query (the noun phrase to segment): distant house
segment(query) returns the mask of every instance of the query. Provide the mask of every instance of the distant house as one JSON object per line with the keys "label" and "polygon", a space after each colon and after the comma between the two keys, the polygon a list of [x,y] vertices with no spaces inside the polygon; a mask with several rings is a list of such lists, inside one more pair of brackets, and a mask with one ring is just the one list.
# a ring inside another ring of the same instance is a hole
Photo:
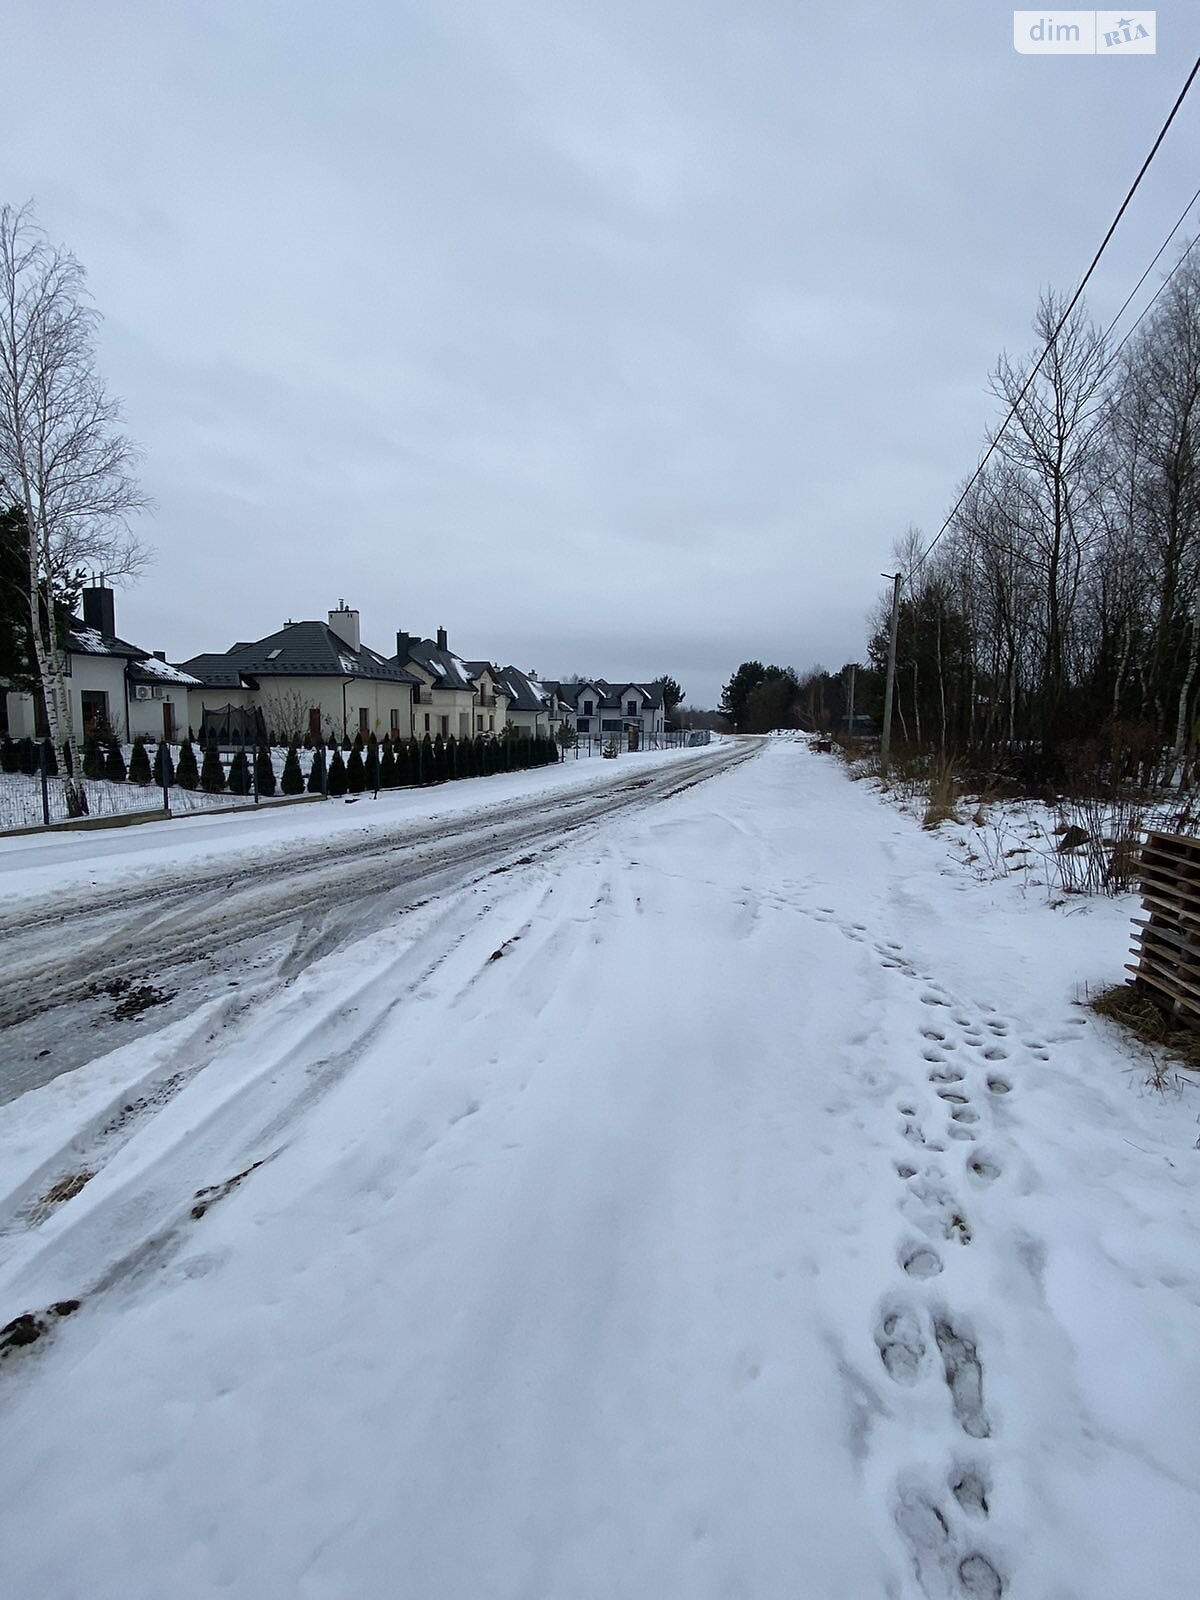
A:
{"label": "distant house", "polygon": [[466,661],[450,650],[445,628],[438,628],[436,641],[397,631],[397,649],[392,661],[416,678],[419,687],[414,689],[414,733],[420,739],[426,733],[459,740],[480,735],[500,735],[506,723],[509,699],[500,682],[497,670],[487,661]]}
{"label": "distant house", "polygon": [[[276,632],[254,642],[239,642],[222,654],[205,653],[180,664],[198,683],[189,693],[189,723],[199,738],[212,728],[220,741],[222,733],[252,725],[240,713],[248,714],[254,725],[281,740],[309,735],[315,740],[363,735],[410,737],[414,727],[414,704],[421,680],[362,644],[358,611],[341,601],[325,622],[309,621],[290,622]],[[240,742],[235,734],[228,742]]]}
{"label": "distant house", "polygon": [[508,698],[507,720],[522,732],[531,735],[552,736],[562,719],[561,714],[556,717],[557,701],[552,692],[538,680],[510,665],[498,671],[496,681]]}
{"label": "distant house", "polygon": [[565,719],[578,735],[585,737],[623,736],[630,745],[654,744],[665,730],[665,710],[662,681],[618,684],[599,678],[578,683],[547,682],[544,687],[555,694],[565,713]]}
{"label": "distant house", "polygon": [[[186,728],[189,691],[199,686],[195,678],[166,662],[164,653],[147,651],[118,637],[115,632],[115,601],[112,589],[102,583],[84,588],[81,598],[83,617],[71,619],[66,652],[66,674],[75,735],[83,740],[96,731],[108,731],[126,743],[141,735],[155,741],[177,739]],[[42,696],[4,689],[0,694],[0,731],[15,738],[48,736],[49,727]]]}

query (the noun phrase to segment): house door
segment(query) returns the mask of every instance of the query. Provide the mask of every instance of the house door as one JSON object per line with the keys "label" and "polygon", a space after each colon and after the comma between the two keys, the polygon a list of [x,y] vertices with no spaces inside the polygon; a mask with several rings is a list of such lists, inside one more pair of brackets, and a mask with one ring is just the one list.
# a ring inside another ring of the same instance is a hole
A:
{"label": "house door", "polygon": [[321,741],[321,711],[319,707],[310,707],[308,714],[308,731],[311,738],[314,743]]}
{"label": "house door", "polygon": [[175,710],[173,702],[168,700],[163,702],[163,742],[170,744],[176,742],[176,733]]}

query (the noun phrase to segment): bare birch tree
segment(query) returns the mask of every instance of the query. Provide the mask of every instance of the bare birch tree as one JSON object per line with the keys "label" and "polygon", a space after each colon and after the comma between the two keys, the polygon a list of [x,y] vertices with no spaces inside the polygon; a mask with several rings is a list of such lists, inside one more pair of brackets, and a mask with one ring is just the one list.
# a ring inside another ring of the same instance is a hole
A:
{"label": "bare birch tree", "polygon": [[78,815],[83,808],[80,764],[66,675],[66,646],[54,604],[55,587],[85,565],[115,576],[132,574],[146,558],[144,549],[128,529],[127,517],[147,505],[134,477],[139,453],[118,428],[121,412],[96,373],[93,344],[99,314],[88,301],[84,270],[72,254],[53,245],[37,224],[31,207],[0,206],[0,502],[23,513],[31,639],[52,742],[68,756],[60,765],[68,815]]}

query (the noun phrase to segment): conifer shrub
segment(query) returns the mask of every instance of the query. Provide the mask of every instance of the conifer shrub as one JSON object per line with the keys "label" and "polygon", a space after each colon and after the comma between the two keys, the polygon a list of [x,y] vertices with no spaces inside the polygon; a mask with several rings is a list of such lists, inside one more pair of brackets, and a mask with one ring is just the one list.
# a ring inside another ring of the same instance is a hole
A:
{"label": "conifer shrub", "polygon": [[313,750],[314,742],[313,735],[310,727],[305,733],[302,743],[303,748],[307,751]]}
{"label": "conifer shrub", "polygon": [[340,747],[343,753],[347,756],[351,751],[353,746],[348,734],[344,734]]}
{"label": "conifer shrub", "polygon": [[18,769],[19,757],[17,746],[7,733],[0,743],[0,771],[6,774],[16,773]]}
{"label": "conifer shrub", "polygon": [[160,788],[166,788],[174,785],[176,781],[176,772],[169,744],[163,739],[157,744],[152,771],[153,780]]}
{"label": "conifer shrub", "polygon": [[398,766],[395,751],[389,738],[384,739],[380,761],[380,773],[379,780],[381,789],[392,789],[398,786]]}
{"label": "conifer shrub", "polygon": [[339,744],[335,735],[332,731],[327,742],[326,741],[328,751],[330,756],[339,748]]}
{"label": "conifer shrub", "polygon": [[440,783],[446,781],[447,774],[446,749],[440,730],[433,741],[432,754],[433,777],[435,782]]}
{"label": "conifer shrub", "polygon": [[275,796],[277,785],[269,747],[261,743],[257,748],[255,756],[255,770],[254,775],[258,793],[262,796]]}
{"label": "conifer shrub", "polygon": [[190,736],[182,745],[178,762],[175,772],[175,781],[182,789],[193,791],[199,787],[200,779],[193,742]]}
{"label": "conifer shrub", "polygon": [[200,773],[200,786],[207,794],[222,793],[226,787],[226,776],[215,738],[210,738],[206,746]]}
{"label": "conifer shrub", "polygon": [[98,730],[94,730],[85,738],[82,757],[83,777],[91,779],[101,779],[104,775],[106,753],[102,738]]}
{"label": "conifer shrub", "polygon": [[126,781],[127,773],[125,760],[120,742],[115,737],[111,737],[108,744],[103,773],[104,778],[111,782],[122,783]]}
{"label": "conifer shrub", "polygon": [[453,781],[459,777],[459,746],[456,738],[452,733],[446,742],[446,773],[448,780]]}
{"label": "conifer shrub", "polygon": [[306,785],[306,791],[311,794],[325,794],[325,785],[327,766],[325,748],[323,744],[318,744],[314,747],[312,759]]}
{"label": "conifer shrub", "polygon": [[433,784],[436,780],[434,761],[434,748],[430,734],[426,732],[421,743],[420,751],[421,767],[421,782],[426,785]]}
{"label": "conifer shrub", "polygon": [[333,756],[328,767],[327,791],[330,797],[342,797],[347,791],[347,766],[340,749],[335,749]]}
{"label": "conifer shrub", "polygon": [[144,737],[139,735],[134,742],[129,764],[128,775],[129,781],[140,786],[150,786],[153,777],[150,760],[147,750]]}
{"label": "conifer shrub", "polygon": [[379,742],[373,731],[368,738],[364,761],[366,787],[373,792],[377,792],[381,786],[381,758]]}
{"label": "conifer shrub", "polygon": [[230,793],[244,796],[251,792],[251,774],[249,764],[244,747],[240,747],[235,753],[229,767],[227,779],[227,786]]}
{"label": "conifer shrub", "polygon": [[304,777],[301,769],[297,744],[293,739],[288,749],[280,781],[280,789],[283,794],[289,796],[299,795],[304,792]]}
{"label": "conifer shrub", "polygon": [[366,787],[366,774],[361,745],[356,745],[351,751],[346,763],[346,788],[349,793],[358,794],[362,793]]}

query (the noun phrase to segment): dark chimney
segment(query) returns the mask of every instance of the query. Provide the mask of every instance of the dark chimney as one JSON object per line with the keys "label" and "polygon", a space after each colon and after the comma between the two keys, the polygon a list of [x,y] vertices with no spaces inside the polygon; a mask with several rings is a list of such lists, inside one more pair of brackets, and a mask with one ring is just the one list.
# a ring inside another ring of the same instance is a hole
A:
{"label": "dark chimney", "polygon": [[437,631],[437,642],[438,648],[444,651],[448,649],[447,636],[445,628],[439,627]]}
{"label": "dark chimney", "polygon": [[396,655],[402,663],[407,659],[414,641],[414,637],[405,631],[398,630],[396,634]]}
{"label": "dark chimney", "polygon": [[115,636],[115,618],[114,593],[111,588],[103,584],[95,584],[82,590],[83,617],[86,625],[101,634],[110,637]]}
{"label": "dark chimney", "polygon": [[163,662],[166,663],[166,656],[164,650],[154,650],[152,654],[154,658]]}

